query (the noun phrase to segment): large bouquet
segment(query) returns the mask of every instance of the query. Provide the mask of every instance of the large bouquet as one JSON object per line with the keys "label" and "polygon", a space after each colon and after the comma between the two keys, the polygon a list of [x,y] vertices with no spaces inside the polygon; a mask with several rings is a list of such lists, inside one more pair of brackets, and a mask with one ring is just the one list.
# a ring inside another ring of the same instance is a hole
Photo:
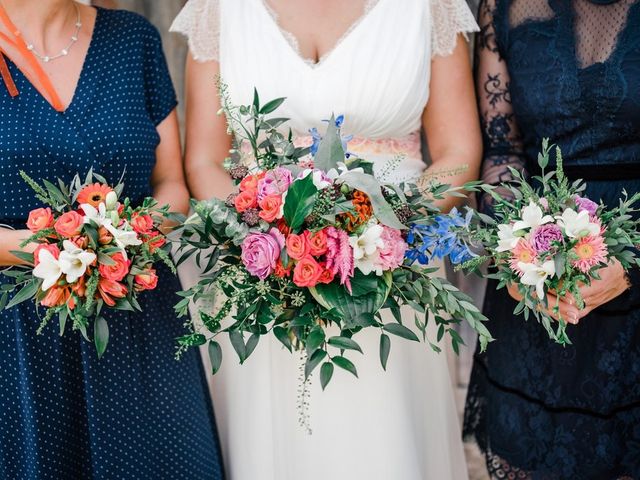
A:
{"label": "large bouquet", "polygon": [[[550,337],[561,344],[571,343],[565,331],[567,323],[559,309],[559,300],[572,298],[579,309],[585,308],[580,288],[599,278],[598,271],[615,258],[627,269],[640,264],[634,248],[640,244],[640,223],[637,204],[640,199],[640,192],[629,198],[625,191],[617,207],[608,208],[584,196],[585,183],[580,180],[570,183],[564,174],[561,151],[556,147],[557,168],[547,172],[552,147],[546,139],[538,161],[542,174],[533,180],[541,185],[536,190],[526,180],[521,172],[511,169],[514,182],[499,194],[496,188],[488,186],[482,188],[493,197],[494,218],[480,214],[481,223],[471,230],[488,251],[487,256],[472,259],[464,266],[474,268],[488,259],[495,264],[496,272],[490,276],[499,280],[498,289],[514,284],[522,297],[514,312],[528,319],[531,314],[545,327]],[[550,306],[547,293],[553,294],[556,301]],[[550,313],[559,320],[556,325]]]}
{"label": "large bouquet", "polygon": [[68,186],[59,180],[57,185],[45,180],[42,186],[22,172],[22,176],[35,192],[38,199],[48,206],[30,211],[27,226],[33,235],[21,245],[37,244],[34,253],[11,252],[17,257],[26,262],[28,266],[15,267],[3,273],[14,280],[11,284],[3,285],[1,304],[6,304],[9,292],[18,291],[8,303],[7,309],[30,299],[44,309],[38,333],[57,315],[61,336],[64,332],[67,321],[71,320],[73,330],[78,330],[89,340],[87,329],[93,322],[93,335],[98,356],[102,356],[107,346],[110,332],[104,314],[106,309],[140,311],[138,296],[142,291],[156,289],[158,279],[154,265],[161,261],[175,272],[175,268],[164,246],[167,240],[158,227],[170,215],[167,207],[159,208],[153,198],[146,198],[140,206],[134,207],[127,198],[120,199],[124,184],[112,188],[102,176],[90,172],[83,183],[77,175]]}
{"label": "large bouquet", "polygon": [[[235,108],[226,103],[225,111],[238,145],[227,167],[239,190],[227,199],[192,204],[196,214],[185,223],[179,263],[194,254],[203,271],[202,281],[186,292],[176,310],[186,316],[190,302],[201,303],[193,332],[179,341],[185,347],[207,343],[215,373],[223,358],[216,336],[227,333],[242,363],[250,356],[262,335],[273,333],[287,349],[306,351],[306,376],[322,363],[320,378],[323,388],[331,379],[335,365],[357,375],[356,366],[345,355],[345,350],[361,351],[355,334],[364,328],[380,330],[380,361],[385,368],[390,348],[390,333],[413,341],[426,340],[437,350],[436,339],[427,339],[427,324],[434,321],[438,327],[437,342],[448,333],[456,350],[462,341],[453,326],[464,317],[479,333],[483,347],[491,337],[482,323],[485,319],[469,298],[443,279],[430,276],[439,269],[417,265],[454,252],[458,261],[468,259],[471,253],[452,236],[435,236],[437,228],[448,228],[448,223],[464,221],[456,211],[450,216],[440,215],[424,192],[440,199],[448,187],[425,181],[422,185],[391,185],[374,178],[371,164],[346,153],[346,140],[339,135],[342,118],[331,119],[324,137],[313,131],[314,143],[307,149],[295,145],[292,136],[279,133],[285,119],[265,118],[283,102],[282,98],[261,106],[256,92],[253,105]],[[213,291],[221,294],[216,311],[202,306]],[[385,322],[379,311],[386,308],[392,311],[395,321]],[[402,305],[413,307],[416,316],[401,317]]]}

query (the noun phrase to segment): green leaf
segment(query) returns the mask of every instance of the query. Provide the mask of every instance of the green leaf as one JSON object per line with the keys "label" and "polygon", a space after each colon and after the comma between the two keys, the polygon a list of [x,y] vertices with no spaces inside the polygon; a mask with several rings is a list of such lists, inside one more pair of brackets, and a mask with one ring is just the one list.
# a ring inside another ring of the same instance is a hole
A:
{"label": "green leaf", "polygon": [[98,255],[98,262],[103,265],[108,266],[112,266],[116,265],[116,263],[113,259],[112,257],[101,252],[99,252]]}
{"label": "green leaf", "polygon": [[308,358],[305,367],[305,378],[308,378],[309,376],[322,361],[323,361],[327,354],[325,350],[316,350],[312,356]]}
{"label": "green leaf", "polygon": [[208,352],[212,367],[212,374],[216,374],[219,370],[221,366],[223,354],[222,356],[222,349],[218,342],[214,341],[215,340],[210,340],[208,344]]}
{"label": "green leaf", "polygon": [[334,369],[334,365],[330,362],[325,362],[321,368],[320,374],[321,386],[324,391],[330,381],[333,375]]}
{"label": "green leaf", "polygon": [[37,279],[34,278],[27,283],[11,300],[5,308],[9,309],[21,303],[34,297],[37,293],[40,287],[41,282]]}
{"label": "green leaf", "polygon": [[328,344],[337,348],[344,350],[355,350],[363,354],[361,347],[352,339],[345,337],[339,336],[335,336],[328,339]]}
{"label": "green leaf", "polygon": [[258,344],[260,339],[260,334],[254,332],[248,340],[245,347],[245,360],[250,357],[250,356],[254,351]]}
{"label": "green leaf", "polygon": [[384,197],[382,192],[381,183],[372,175],[356,172],[348,172],[341,175],[341,180],[350,187],[366,193],[370,200],[376,217],[381,223],[389,227],[401,230],[408,228],[400,222],[393,209]]}
{"label": "green leaf", "polygon": [[68,318],[68,310],[64,307],[59,313],[59,336],[63,336],[66,324],[66,322]]}
{"label": "green leaf", "polygon": [[108,325],[105,319],[101,317],[97,317],[94,323],[94,340],[97,352],[98,358],[102,358],[106,350],[109,339],[109,330]]}
{"label": "green leaf", "polygon": [[351,361],[346,358],[342,356],[336,356],[332,358],[332,362],[339,367],[351,373],[356,377],[358,376],[357,370],[355,366]]}
{"label": "green leaf", "polygon": [[8,292],[6,291],[4,291],[0,297],[0,311],[4,309],[7,303],[8,299]]}
{"label": "green leaf", "polygon": [[386,372],[388,358],[389,356],[391,344],[389,336],[385,334],[381,334],[380,341],[380,359],[382,367]]}
{"label": "green leaf", "polygon": [[273,112],[282,105],[282,103],[287,99],[283,97],[284,98],[279,98],[272,100],[268,102],[260,109],[259,113],[263,115],[265,115],[269,114]]}
{"label": "green leaf", "polygon": [[245,362],[246,356],[246,348],[243,337],[242,333],[236,330],[230,330],[229,333],[229,338],[232,345],[238,356],[239,360],[241,364]]}
{"label": "green leaf", "polygon": [[277,339],[291,352],[292,350],[292,346],[290,338],[288,332],[286,328],[278,326],[273,328],[273,332]]}
{"label": "green leaf", "polygon": [[259,96],[257,89],[258,88],[254,88],[253,106],[255,107],[256,111],[258,111],[260,107],[260,103]]}
{"label": "green leaf", "polygon": [[419,339],[415,333],[411,330],[403,325],[396,323],[391,323],[383,326],[383,329],[388,332],[406,339],[413,341],[419,342]]}
{"label": "green leaf", "polygon": [[312,173],[303,179],[294,181],[289,188],[286,197],[284,207],[284,218],[293,231],[296,231],[303,223],[305,219],[312,211],[317,198],[318,190],[313,183]]}
{"label": "green leaf", "polygon": [[309,335],[308,335],[306,343],[307,353],[311,355],[314,351],[318,349],[325,341],[325,334],[323,328],[318,327],[313,329]]}
{"label": "green leaf", "polygon": [[17,258],[25,262],[30,265],[34,265],[34,255],[35,254],[22,251],[11,251],[10,253]]}
{"label": "green leaf", "polygon": [[343,148],[339,130],[336,126],[335,121],[335,115],[332,115],[325,133],[319,145],[318,150],[314,158],[314,167],[326,172],[337,167],[339,162],[344,162],[345,158],[345,153]]}

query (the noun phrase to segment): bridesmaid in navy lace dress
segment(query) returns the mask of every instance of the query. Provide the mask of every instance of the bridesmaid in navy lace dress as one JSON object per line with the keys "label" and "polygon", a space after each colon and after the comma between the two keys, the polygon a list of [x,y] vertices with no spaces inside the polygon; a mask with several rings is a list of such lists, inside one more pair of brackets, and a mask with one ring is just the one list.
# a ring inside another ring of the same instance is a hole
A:
{"label": "bridesmaid in navy lace dress", "polygon": [[[579,312],[569,305],[563,305],[579,322],[567,328],[573,345],[562,347],[551,342],[542,326],[511,314],[516,304],[505,290],[496,291],[494,282],[488,286],[484,313],[491,319],[490,330],[497,340],[485,354],[476,354],[465,418],[465,434],[474,436],[486,454],[489,471],[494,478],[586,480],[640,479],[640,280],[637,270],[630,273],[630,290],[618,265],[611,266],[605,274],[607,279],[597,283],[597,292],[587,300],[588,311]],[[481,32],[478,47],[478,83],[485,136],[484,180],[497,185],[510,180],[508,165],[536,174],[536,158],[542,138],[548,137],[563,149],[568,176],[588,180],[587,196],[614,206],[623,189],[632,194],[640,190],[640,0],[483,0],[480,7]]]}
{"label": "bridesmaid in navy lace dress", "polygon": [[[51,323],[41,336],[35,334],[41,319],[28,301],[8,311],[0,311],[0,478],[9,480],[222,479],[213,413],[198,351],[188,352],[179,362],[174,360],[175,338],[183,334],[182,322],[176,318],[172,308],[180,285],[167,269],[162,269],[157,289],[141,296],[142,313],[109,313],[110,344],[104,357],[98,361],[94,346],[69,330],[60,338],[57,326]],[[37,41],[37,19],[46,19],[46,32],[65,32],[48,44],[64,47],[75,30],[76,14],[74,1],[4,0],[0,3],[0,220],[0,266],[17,261],[8,251],[17,249],[29,210],[41,205],[21,179],[18,171],[25,170],[32,178],[69,181],[75,173],[85,174],[91,167],[115,183],[125,171],[126,195],[134,201],[153,194],[159,201],[186,210],[188,199],[182,171],[175,109],[176,100],[157,31],[142,17],[126,12],[79,7],[82,26],[76,44],[60,60],[37,61],[21,38]]]}

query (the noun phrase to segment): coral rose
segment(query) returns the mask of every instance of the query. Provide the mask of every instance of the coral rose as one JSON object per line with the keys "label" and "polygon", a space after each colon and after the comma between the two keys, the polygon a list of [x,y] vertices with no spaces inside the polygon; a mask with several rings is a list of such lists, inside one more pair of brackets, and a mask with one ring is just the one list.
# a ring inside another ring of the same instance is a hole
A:
{"label": "coral rose", "polygon": [[259,177],[255,175],[248,175],[240,182],[239,188],[241,192],[254,192],[257,196]]}
{"label": "coral rose", "polygon": [[301,235],[294,234],[290,234],[286,239],[286,247],[287,253],[291,259],[299,260],[306,256],[309,252],[309,247],[306,236],[305,234]]}
{"label": "coral rose", "polygon": [[144,272],[135,276],[135,285],[136,289],[140,291],[145,290],[152,290],[156,288],[158,283],[158,277],[155,269],[151,268],[144,270]]}
{"label": "coral rose", "polygon": [[161,233],[157,231],[147,236],[145,242],[148,246],[150,252],[153,253],[159,248],[165,245],[166,241],[165,237]]}
{"label": "coral rose", "polygon": [[236,209],[239,213],[242,213],[249,209],[258,207],[257,195],[255,190],[250,191],[242,191],[235,197],[234,201],[234,205]]}
{"label": "coral rose", "polygon": [[324,269],[318,280],[318,283],[323,284],[327,284],[331,283],[334,279],[335,277],[335,273],[331,270],[327,269],[323,267]]}
{"label": "coral rose", "polygon": [[308,237],[309,253],[314,256],[319,256],[323,255],[327,252],[328,248],[327,243],[327,237],[323,229],[315,233],[309,232]]}
{"label": "coral rose", "polygon": [[293,276],[293,280],[294,284],[300,287],[314,287],[318,282],[324,270],[322,266],[311,256],[306,256],[297,263],[294,269]]}
{"label": "coral rose", "polygon": [[55,223],[54,228],[59,235],[65,238],[71,238],[80,234],[84,223],[84,217],[75,211],[69,211],[60,216]]}
{"label": "coral rose", "polygon": [[122,253],[118,252],[110,257],[116,264],[110,265],[100,264],[98,268],[102,278],[118,282],[123,280],[129,272],[131,261],[125,259]]}
{"label": "coral rose", "polygon": [[50,208],[41,208],[30,211],[27,223],[27,227],[32,233],[36,233],[40,231],[53,226],[54,222],[54,218],[52,212]]}
{"label": "coral rose", "polygon": [[147,234],[151,232],[154,226],[153,218],[149,215],[141,215],[135,212],[132,216],[130,224],[134,231],[140,234]]}
{"label": "coral rose", "polygon": [[282,200],[281,196],[276,194],[277,195],[270,195],[265,197],[259,201],[259,205],[262,210],[259,212],[259,217],[266,221],[270,223],[282,217]]}

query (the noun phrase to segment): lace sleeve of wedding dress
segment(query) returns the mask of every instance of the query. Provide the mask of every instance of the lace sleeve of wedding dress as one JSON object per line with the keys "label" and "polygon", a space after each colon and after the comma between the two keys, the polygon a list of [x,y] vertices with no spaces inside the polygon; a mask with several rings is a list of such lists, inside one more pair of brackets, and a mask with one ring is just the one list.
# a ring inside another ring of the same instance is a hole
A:
{"label": "lace sleeve of wedding dress", "polygon": [[[499,186],[513,180],[509,166],[522,172],[526,163],[521,135],[516,121],[510,95],[510,78],[506,63],[500,53],[494,21],[495,0],[481,0],[479,10],[480,31],[476,43],[477,68],[476,81],[482,125],[484,152],[482,171],[482,180],[491,185]],[[481,209],[487,213],[491,212],[491,197],[485,194],[480,203]],[[507,194],[506,189],[500,189],[499,194]]]}
{"label": "lace sleeve of wedding dress", "polygon": [[219,7],[219,0],[189,0],[171,26],[170,31],[183,34],[188,38],[189,49],[194,59],[199,62],[214,61],[219,61],[220,10]]}
{"label": "lace sleeve of wedding dress", "polygon": [[464,33],[466,38],[468,33],[480,31],[475,19],[465,0],[430,0],[432,23],[432,56],[447,56],[453,53],[457,42],[457,37],[459,33]]}

